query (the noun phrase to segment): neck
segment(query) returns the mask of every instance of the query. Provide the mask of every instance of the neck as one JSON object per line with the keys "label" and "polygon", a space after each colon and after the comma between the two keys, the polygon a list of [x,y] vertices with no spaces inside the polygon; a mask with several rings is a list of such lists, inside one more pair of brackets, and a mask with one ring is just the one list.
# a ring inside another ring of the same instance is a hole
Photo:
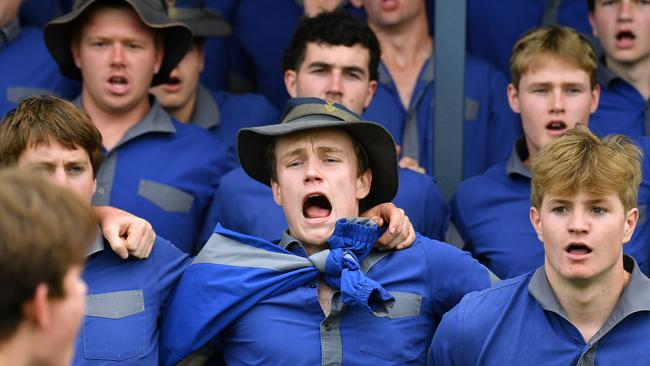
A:
{"label": "neck", "polygon": [[612,270],[601,274],[594,278],[584,281],[566,280],[553,271],[548,270],[548,263],[546,273],[549,282],[562,307],[565,311],[570,322],[579,330],[586,341],[591,339],[603,325],[613,311],[630,279],[630,274],[623,269],[622,256],[620,261]]}
{"label": "neck", "polygon": [[622,78],[636,88],[639,93],[643,96],[644,100],[650,99],[650,57],[644,60],[631,64],[626,64],[618,62],[608,57],[606,57],[607,66],[618,74]]}
{"label": "neck", "polygon": [[34,353],[33,345],[34,347],[33,341],[27,338],[25,333],[20,328],[12,337],[0,344],[0,365],[7,365],[26,366],[34,363],[30,356]]}
{"label": "neck", "polygon": [[149,111],[151,107],[147,96],[140,102],[131,108],[120,110],[111,110],[107,108],[103,108],[94,102],[85,88],[82,92],[82,104],[83,108],[90,116],[94,124],[101,133],[103,145],[107,150],[111,150],[124,136],[128,130],[142,120]]}
{"label": "neck", "polygon": [[180,106],[176,108],[165,108],[169,114],[179,121],[183,123],[189,123],[194,113],[195,108],[197,99],[198,89],[191,96],[187,102]]}
{"label": "neck", "polygon": [[411,21],[406,22],[390,27],[385,27],[381,28],[375,24],[369,24],[372,29],[376,34],[382,49],[382,60],[388,64],[397,65],[401,67],[409,67],[417,64],[421,65],[433,55],[432,39],[428,32],[428,24],[425,12],[421,12]]}

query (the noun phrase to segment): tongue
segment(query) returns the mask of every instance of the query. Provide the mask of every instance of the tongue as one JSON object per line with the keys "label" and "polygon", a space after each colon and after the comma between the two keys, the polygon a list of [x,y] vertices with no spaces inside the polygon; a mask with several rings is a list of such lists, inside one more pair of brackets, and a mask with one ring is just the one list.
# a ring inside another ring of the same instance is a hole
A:
{"label": "tongue", "polygon": [[618,48],[629,48],[634,46],[634,41],[636,40],[632,37],[626,36],[625,36],[617,38],[616,44]]}
{"label": "tongue", "polygon": [[572,254],[584,255],[589,253],[590,251],[588,248],[584,247],[571,247],[570,249],[569,247],[569,252]]}
{"label": "tongue", "polygon": [[330,210],[314,205],[310,205],[305,209],[306,217],[311,218],[323,218],[328,216],[330,212]]}

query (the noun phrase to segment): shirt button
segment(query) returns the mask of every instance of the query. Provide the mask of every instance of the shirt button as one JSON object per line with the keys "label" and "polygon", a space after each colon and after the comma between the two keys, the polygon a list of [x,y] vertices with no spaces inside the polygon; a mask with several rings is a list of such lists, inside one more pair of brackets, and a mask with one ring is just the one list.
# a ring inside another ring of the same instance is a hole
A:
{"label": "shirt button", "polygon": [[316,288],[316,284],[314,283],[310,283],[309,286],[311,288]]}
{"label": "shirt button", "polygon": [[97,191],[99,194],[103,195],[105,192],[106,191],[102,188],[98,188]]}
{"label": "shirt button", "polygon": [[329,324],[326,324],[324,327],[325,331],[330,331],[331,328]]}

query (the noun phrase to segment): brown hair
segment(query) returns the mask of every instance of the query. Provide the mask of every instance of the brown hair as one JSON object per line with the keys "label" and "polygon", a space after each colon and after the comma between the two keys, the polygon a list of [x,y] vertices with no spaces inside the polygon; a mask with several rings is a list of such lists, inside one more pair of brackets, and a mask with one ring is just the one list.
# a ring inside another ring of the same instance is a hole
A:
{"label": "brown hair", "polygon": [[621,201],[626,211],[637,206],[637,197],[639,185],[641,181],[641,151],[629,138],[622,135],[610,135],[602,139],[596,136],[583,126],[578,126],[542,148],[532,167],[531,206],[541,209],[544,195],[554,193],[573,194],[581,190],[597,194],[616,193]]}
{"label": "brown hair", "polygon": [[45,96],[33,96],[25,99],[13,110],[6,114],[0,126],[0,166],[11,166],[15,164],[23,152],[30,147],[35,147],[49,143],[48,139],[52,138],[69,150],[81,148],[88,153],[93,170],[93,178],[97,174],[103,158],[101,150],[102,146],[102,138],[100,132],[92,123],[88,114],[75,106],[71,103],[57,97]]}
{"label": "brown hair", "polygon": [[596,78],[597,62],[595,54],[587,39],[582,36],[572,29],[567,27],[553,26],[546,26],[531,30],[520,38],[513,47],[510,62],[512,84],[518,89],[520,80],[525,73],[542,66],[548,57],[561,59],[586,72],[589,76],[592,90],[596,87]]}
{"label": "brown hair", "polygon": [[98,227],[88,204],[83,202],[72,192],[64,188],[53,185],[34,175],[14,169],[5,169],[0,172],[0,211],[2,215],[0,222],[0,312],[0,340],[4,340],[11,336],[21,322],[23,315],[23,305],[33,297],[37,286],[44,283],[48,286],[49,297],[64,298],[63,278],[72,266],[82,264],[88,247],[96,236]]}
{"label": "brown hair", "polygon": [[[364,147],[359,142],[343,129],[339,128],[335,128],[335,130],[343,132],[351,139],[355,153],[357,162],[357,177],[361,176],[365,171],[369,169],[369,163],[367,153]],[[272,140],[267,147],[266,154],[267,169],[271,180],[277,182],[277,160],[275,152],[275,148],[278,140],[278,137]],[[296,132],[295,135],[303,132],[313,132],[313,130]],[[283,135],[288,136],[293,135],[293,132],[292,134]],[[321,130],[327,129],[326,127]]]}

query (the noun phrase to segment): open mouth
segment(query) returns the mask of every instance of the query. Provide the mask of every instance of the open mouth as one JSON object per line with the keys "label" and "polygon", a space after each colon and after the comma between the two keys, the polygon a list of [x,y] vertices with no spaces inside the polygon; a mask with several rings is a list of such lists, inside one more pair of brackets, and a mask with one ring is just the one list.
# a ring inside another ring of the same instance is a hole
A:
{"label": "open mouth", "polygon": [[627,30],[625,31],[621,31],[616,34],[616,39],[619,41],[628,40],[632,41],[635,40],[636,36],[635,35],[632,31]]}
{"label": "open mouth", "polygon": [[566,129],[567,127],[566,123],[562,121],[551,121],[546,125],[546,129],[553,131],[562,131]]}
{"label": "open mouth", "polygon": [[125,77],[119,76],[111,76],[108,81],[109,83],[110,84],[117,87],[123,87],[127,85],[128,83],[127,79]]}
{"label": "open mouth", "polygon": [[166,84],[171,86],[175,86],[181,83],[181,80],[177,77],[173,76],[169,78],[169,79],[166,83]]}
{"label": "open mouth", "polygon": [[577,243],[571,243],[566,249],[566,250],[569,254],[578,255],[585,255],[591,253],[592,251],[589,247],[583,244]]}
{"label": "open mouth", "polygon": [[308,219],[316,219],[328,217],[331,214],[332,208],[331,204],[329,200],[324,194],[318,193],[308,195],[303,202],[303,216]]}
{"label": "open mouth", "polygon": [[625,49],[633,47],[635,43],[636,36],[633,32],[628,30],[624,30],[617,33],[615,39],[616,37],[616,46],[620,48]]}

